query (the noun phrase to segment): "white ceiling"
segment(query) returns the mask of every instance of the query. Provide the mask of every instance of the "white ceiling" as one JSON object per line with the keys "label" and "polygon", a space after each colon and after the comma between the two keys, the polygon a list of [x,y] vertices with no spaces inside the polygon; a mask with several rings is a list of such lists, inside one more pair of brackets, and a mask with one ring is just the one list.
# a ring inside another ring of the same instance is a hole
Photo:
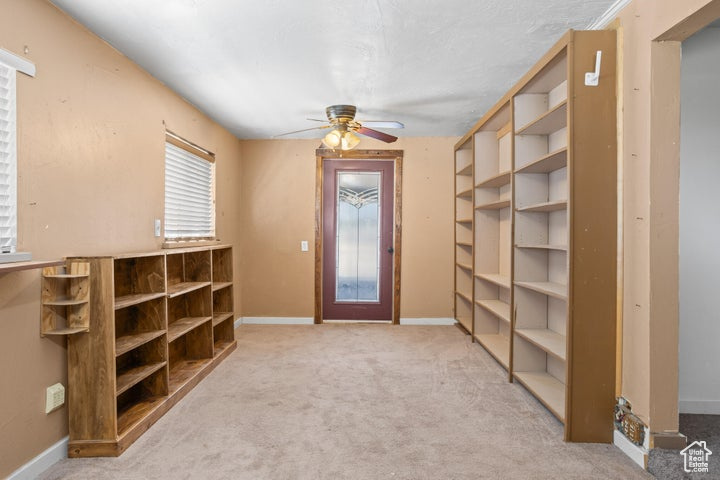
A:
{"label": "white ceiling", "polygon": [[[584,29],[614,4],[613,0],[302,0],[244,0],[52,0],[55,4],[242,139],[269,138],[280,133],[315,126],[305,118],[325,118],[324,107],[341,102],[358,105],[358,120],[397,120],[405,123],[405,131],[387,131],[402,136],[447,136],[463,134],[569,28]],[[320,131],[291,136],[296,138],[321,137]]]}

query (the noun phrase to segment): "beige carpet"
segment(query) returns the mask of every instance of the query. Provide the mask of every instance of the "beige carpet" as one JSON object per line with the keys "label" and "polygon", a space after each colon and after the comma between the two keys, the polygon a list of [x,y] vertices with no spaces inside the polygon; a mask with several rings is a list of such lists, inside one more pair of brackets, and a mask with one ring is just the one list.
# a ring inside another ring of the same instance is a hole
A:
{"label": "beige carpet", "polygon": [[428,327],[371,325],[277,326],[245,326],[237,330],[239,349],[119,458],[69,459],[57,463],[40,478],[47,479],[511,479],[621,479],[650,478],[612,445],[563,443],[561,425],[520,386],[507,383],[505,373],[492,358],[454,327]]}

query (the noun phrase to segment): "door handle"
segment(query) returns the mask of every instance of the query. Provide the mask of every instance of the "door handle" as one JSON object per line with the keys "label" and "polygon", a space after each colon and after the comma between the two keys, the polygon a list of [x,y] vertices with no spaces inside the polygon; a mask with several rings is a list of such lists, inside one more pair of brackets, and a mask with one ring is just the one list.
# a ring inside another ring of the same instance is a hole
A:
{"label": "door handle", "polygon": [[393,247],[389,247],[387,250],[388,253],[392,254],[394,253],[394,249]]}

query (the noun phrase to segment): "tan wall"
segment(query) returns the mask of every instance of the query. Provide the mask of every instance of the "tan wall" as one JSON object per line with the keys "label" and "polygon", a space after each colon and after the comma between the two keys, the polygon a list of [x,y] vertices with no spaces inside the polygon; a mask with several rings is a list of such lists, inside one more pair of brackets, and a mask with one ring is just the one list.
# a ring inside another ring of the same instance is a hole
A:
{"label": "tan wall", "polygon": [[[320,140],[260,140],[242,142],[243,173],[242,224],[254,227],[243,232],[243,316],[310,317],[314,316],[314,234],[315,212],[315,152]],[[404,150],[402,208],[402,262],[401,317],[452,317],[453,209],[453,146],[457,138],[406,138],[389,145],[363,138],[360,149],[397,149]],[[310,252],[300,252],[300,240],[309,240]]]}
{"label": "tan wall", "polygon": [[619,16],[622,38],[621,88],[623,97],[621,148],[624,182],[623,226],[624,230],[624,262],[622,380],[622,395],[630,400],[636,413],[648,424],[653,432],[678,431],[677,395],[678,295],[677,269],[679,132],[679,76],[680,44],[676,42],[653,42],[673,28],[663,39],[680,40],[720,15],[720,1],[688,0],[681,2],[670,0],[634,0]]}
{"label": "tan wall", "polygon": [[[164,217],[164,126],[217,154],[217,231],[221,240],[239,245],[240,165],[240,142],[145,72],[47,2],[40,0],[0,0],[0,43],[0,47],[26,57],[37,65],[37,78],[18,74],[19,247],[32,252],[35,259],[155,249],[161,244],[153,235],[153,219]],[[66,382],[66,352],[64,339],[44,339],[39,336],[39,271],[0,274],[0,404],[0,477],[4,477],[67,434],[66,409],[44,414],[45,387],[57,382]],[[235,253],[236,274],[239,274],[239,247]],[[239,284],[234,293],[239,306],[240,297]]]}

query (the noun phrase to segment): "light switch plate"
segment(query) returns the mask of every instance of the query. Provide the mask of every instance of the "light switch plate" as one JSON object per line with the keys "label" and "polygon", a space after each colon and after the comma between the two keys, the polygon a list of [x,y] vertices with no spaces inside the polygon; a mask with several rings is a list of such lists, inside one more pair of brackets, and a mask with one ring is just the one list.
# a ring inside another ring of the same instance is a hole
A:
{"label": "light switch plate", "polygon": [[155,237],[160,237],[161,235],[161,220],[159,219],[155,219],[154,224],[154,233]]}
{"label": "light switch plate", "polygon": [[306,252],[309,250],[308,241],[301,241],[301,250],[302,252]]}

